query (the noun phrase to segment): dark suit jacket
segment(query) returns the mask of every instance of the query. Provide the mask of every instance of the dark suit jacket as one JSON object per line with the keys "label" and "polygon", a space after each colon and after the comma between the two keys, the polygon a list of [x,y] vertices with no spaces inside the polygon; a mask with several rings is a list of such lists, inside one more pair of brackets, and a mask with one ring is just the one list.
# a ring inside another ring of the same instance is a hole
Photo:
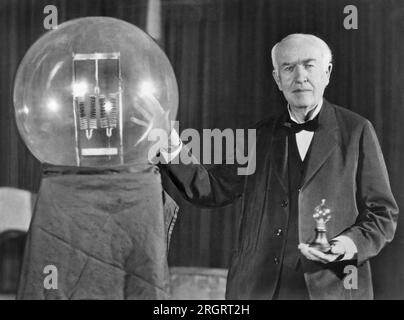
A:
{"label": "dark suit jacket", "polygon": [[[358,249],[357,260],[330,263],[326,265],[301,258],[309,295],[313,299],[372,299],[373,295],[369,258],[374,257],[394,236],[397,221],[398,209],[390,188],[387,170],[375,132],[370,122],[359,115],[325,101],[319,116],[319,127],[313,138],[304,182],[299,194],[299,242],[310,242],[314,236],[315,222],[312,216],[314,209],[324,198],[333,215],[327,224],[329,239],[342,234],[352,238]],[[192,202],[204,206],[224,205],[242,195],[242,211],[237,245],[232,257],[228,276],[226,297],[232,299],[269,299],[273,295],[281,266],[277,259],[281,259],[285,248],[285,239],[275,230],[287,228],[288,209],[288,174],[287,169],[288,135],[282,125],[286,118],[285,114],[257,124],[256,167],[255,173],[245,177],[236,175],[234,166],[225,165],[210,167],[199,165],[180,165],[170,164],[162,166],[185,197]],[[352,265],[357,268],[358,288],[349,290],[343,286],[346,275],[354,276],[346,265]]]}

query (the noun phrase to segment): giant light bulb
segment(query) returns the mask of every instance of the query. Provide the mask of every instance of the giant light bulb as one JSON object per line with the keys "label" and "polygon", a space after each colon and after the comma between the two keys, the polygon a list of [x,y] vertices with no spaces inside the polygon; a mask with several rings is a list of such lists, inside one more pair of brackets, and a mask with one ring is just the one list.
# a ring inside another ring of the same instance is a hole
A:
{"label": "giant light bulb", "polygon": [[105,167],[138,164],[148,162],[148,151],[153,142],[147,139],[149,133],[152,129],[165,123],[163,119],[168,111],[170,120],[175,120],[178,104],[178,88],[172,68],[165,54],[149,36],[138,28],[128,23],[114,18],[104,17],[87,17],[66,22],[46,34],[33,44],[24,57],[18,69],[14,86],[14,103],[17,125],[22,138],[35,157],[42,162],[57,165]]}

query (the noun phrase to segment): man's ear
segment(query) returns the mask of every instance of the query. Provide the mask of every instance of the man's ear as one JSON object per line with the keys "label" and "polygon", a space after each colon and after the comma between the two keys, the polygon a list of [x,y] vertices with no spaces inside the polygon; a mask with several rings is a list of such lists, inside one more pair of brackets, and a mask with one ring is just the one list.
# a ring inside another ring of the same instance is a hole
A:
{"label": "man's ear", "polygon": [[329,79],[330,77],[333,66],[332,63],[329,63],[327,68],[326,72],[328,76]]}
{"label": "man's ear", "polygon": [[327,82],[326,87],[329,84],[331,72],[333,67],[332,63],[329,63],[325,72],[326,72],[327,78]]}
{"label": "man's ear", "polygon": [[273,70],[272,74],[275,81],[280,91],[282,91],[280,80],[278,72],[275,70]]}

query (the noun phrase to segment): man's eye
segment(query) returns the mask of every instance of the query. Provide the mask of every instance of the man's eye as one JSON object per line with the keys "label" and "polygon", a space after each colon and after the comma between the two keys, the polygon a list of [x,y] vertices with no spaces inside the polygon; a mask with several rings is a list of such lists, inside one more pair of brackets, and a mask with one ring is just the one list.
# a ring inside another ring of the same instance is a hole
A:
{"label": "man's eye", "polygon": [[289,72],[293,71],[293,66],[288,66],[284,68],[284,70]]}
{"label": "man's eye", "polygon": [[306,63],[305,68],[312,68],[315,66],[312,64],[307,64]]}

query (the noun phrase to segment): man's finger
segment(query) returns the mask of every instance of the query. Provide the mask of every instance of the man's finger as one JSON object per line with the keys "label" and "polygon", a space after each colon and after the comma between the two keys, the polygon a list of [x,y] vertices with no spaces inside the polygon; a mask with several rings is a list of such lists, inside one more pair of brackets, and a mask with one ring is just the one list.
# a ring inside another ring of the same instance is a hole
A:
{"label": "man's finger", "polygon": [[331,253],[338,255],[344,255],[346,252],[344,245],[340,242],[338,241],[336,241],[331,244]]}
{"label": "man's finger", "polygon": [[316,256],[312,255],[310,251],[308,250],[309,248],[310,247],[306,244],[299,244],[299,246],[298,247],[302,254],[308,259],[314,261],[320,261]]}
{"label": "man's finger", "polygon": [[164,109],[163,108],[157,99],[151,94],[145,94],[141,96],[141,98],[146,104],[147,106],[154,116],[163,114],[164,113]]}
{"label": "man's finger", "polygon": [[299,248],[303,255],[308,259],[314,261],[318,261],[324,263],[329,263],[335,261],[339,255],[340,254],[336,254],[324,253],[312,247],[311,247],[307,244],[299,244],[298,248]]}
{"label": "man's finger", "polygon": [[314,256],[320,261],[324,263],[326,263],[334,261],[337,258],[333,256],[335,255],[326,254],[314,248],[309,247],[308,250],[309,253]]}

